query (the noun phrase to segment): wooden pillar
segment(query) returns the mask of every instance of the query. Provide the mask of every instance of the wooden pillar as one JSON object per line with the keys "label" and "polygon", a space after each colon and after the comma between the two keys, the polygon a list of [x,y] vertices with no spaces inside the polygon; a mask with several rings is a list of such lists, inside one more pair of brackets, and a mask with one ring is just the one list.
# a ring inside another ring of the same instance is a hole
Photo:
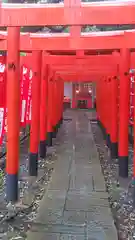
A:
{"label": "wooden pillar", "polygon": [[47,142],[48,146],[52,146],[53,129],[53,120],[52,122],[53,114],[53,103],[54,105],[53,100],[53,75],[50,75],[49,73],[48,80],[48,98],[47,113]]}
{"label": "wooden pillar", "polygon": [[42,63],[41,80],[41,93],[40,110],[40,156],[41,158],[45,158],[46,157],[47,141],[47,108],[48,90],[48,67],[49,66],[45,65],[44,59],[44,52],[42,55]]}
{"label": "wooden pillar", "polygon": [[128,132],[129,120],[130,96],[130,79],[129,75],[130,63],[130,52],[129,50],[124,48],[125,49],[121,49],[120,56],[121,54],[120,71],[120,87],[119,106],[119,143],[118,147],[119,163],[119,175],[122,177],[128,177]]}
{"label": "wooden pillar", "polygon": [[[134,206],[135,208],[135,81],[134,83],[134,88],[133,86],[134,90],[133,103],[134,108],[132,109],[134,109],[133,112],[133,145],[134,143],[133,148],[134,153],[133,158],[133,177],[134,191],[133,200]],[[132,77],[135,78],[135,75]]]}
{"label": "wooden pillar", "polygon": [[18,197],[18,180],[19,158],[19,141],[20,119],[20,51],[19,53],[20,45],[20,28],[18,27],[9,27],[8,29],[7,42],[7,48],[8,52],[7,57],[7,110],[8,108],[7,117],[7,125],[8,129],[7,134],[7,148],[6,169],[6,174],[7,172],[6,181],[6,191],[7,201],[13,201],[13,202],[17,201]]}
{"label": "wooden pillar", "polygon": [[64,83],[62,79],[61,80],[61,98],[60,111],[60,124],[64,123],[63,122],[63,107],[64,93]]}
{"label": "wooden pillar", "polygon": [[115,76],[112,78],[111,85],[111,131],[110,135],[111,147],[111,158],[113,159],[118,158],[118,80],[117,76]]}
{"label": "wooden pillar", "polygon": [[60,93],[59,80],[55,79],[54,80],[54,101],[55,105],[54,109],[54,113],[55,117],[54,115],[53,130],[53,137],[55,138],[57,134],[59,125],[59,113],[60,109],[59,98]]}
{"label": "wooden pillar", "polygon": [[[112,78],[111,85],[111,132],[110,136],[111,144],[111,158],[113,159],[118,158],[118,67],[117,65],[116,76],[115,74]],[[112,57],[116,57],[120,54],[118,52],[114,51],[112,55],[114,56]]]}
{"label": "wooden pillar", "polygon": [[32,55],[33,55],[32,63],[33,67],[33,71],[32,88],[32,111],[31,126],[30,141],[30,145],[29,164],[29,172],[30,176],[37,176],[38,174],[38,151],[39,143],[40,125],[40,104],[41,80],[41,75],[42,57],[42,51],[33,51]]}

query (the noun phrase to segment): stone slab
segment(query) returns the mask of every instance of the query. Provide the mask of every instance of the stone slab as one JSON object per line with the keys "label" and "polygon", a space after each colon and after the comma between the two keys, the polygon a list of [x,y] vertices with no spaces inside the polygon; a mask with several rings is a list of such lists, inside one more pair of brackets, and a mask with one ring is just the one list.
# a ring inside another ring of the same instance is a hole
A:
{"label": "stone slab", "polygon": [[90,211],[88,210],[92,207],[90,206],[100,206],[109,207],[108,199],[108,195],[106,193],[102,192],[98,193],[99,192],[92,192],[87,195],[87,192],[85,195],[77,194],[68,194],[66,201],[66,204],[65,209],[68,210],[75,210],[79,209],[85,211]]}
{"label": "stone slab", "polygon": [[85,233],[85,228],[86,228],[84,224],[80,225],[74,224],[40,224],[37,223],[33,224],[33,225],[31,229],[32,232],[42,232],[42,233],[44,232],[49,234],[53,233],[54,235],[54,233],[58,234],[59,233],[63,234],[80,235],[84,235]]}
{"label": "stone slab", "polygon": [[65,224],[73,224],[80,225],[78,224],[83,225],[84,225],[86,221],[86,214],[85,212],[77,211],[65,211],[64,210],[63,219],[62,223]]}
{"label": "stone slab", "polygon": [[28,232],[27,239],[28,240],[59,240],[60,238],[60,234],[51,234],[53,233],[48,234],[43,232]]}
{"label": "stone slab", "polygon": [[60,240],[85,240],[86,239],[85,235],[79,236],[81,235],[78,235],[74,234],[76,235],[68,234],[61,234],[60,236]]}

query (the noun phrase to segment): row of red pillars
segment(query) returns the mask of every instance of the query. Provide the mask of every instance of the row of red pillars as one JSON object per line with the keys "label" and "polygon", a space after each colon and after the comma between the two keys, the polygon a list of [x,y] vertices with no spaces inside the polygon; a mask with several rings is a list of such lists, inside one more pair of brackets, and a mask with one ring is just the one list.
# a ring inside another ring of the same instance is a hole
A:
{"label": "row of red pillars", "polygon": [[[62,122],[63,106],[64,84],[62,80],[55,78],[55,73],[53,73],[48,65],[46,65],[43,51],[33,51],[32,54],[33,79],[32,80],[32,112],[30,134],[29,162],[29,176],[38,176],[38,159],[39,153],[41,158],[46,158],[46,146],[52,146],[52,138],[55,137],[59,127]],[[11,201],[14,202],[18,200],[18,182],[19,160],[19,143],[20,121],[20,45],[20,27],[8,27],[7,47],[8,51],[7,58],[7,107],[8,111],[7,118],[8,129],[7,136],[7,147],[6,170],[7,175],[6,182],[6,191],[7,201]]]}
{"label": "row of red pillars", "polygon": [[128,155],[129,139],[128,135],[129,135],[128,131],[129,123],[130,101],[130,50],[125,48],[120,50],[120,53],[114,52],[113,55],[120,54],[121,57],[117,67],[117,72],[113,76],[109,76],[101,80],[97,85],[97,108],[98,118],[99,122],[102,127],[104,134],[106,138],[107,145],[110,149],[112,159],[118,158],[119,162],[119,176],[124,177],[128,177]]}

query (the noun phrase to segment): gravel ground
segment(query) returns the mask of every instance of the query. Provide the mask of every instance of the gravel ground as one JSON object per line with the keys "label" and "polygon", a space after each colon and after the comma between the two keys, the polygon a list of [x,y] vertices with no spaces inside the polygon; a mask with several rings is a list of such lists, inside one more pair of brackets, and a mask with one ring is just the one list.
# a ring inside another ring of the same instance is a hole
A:
{"label": "gravel ground", "polygon": [[134,240],[135,238],[135,206],[134,201],[135,197],[134,192],[134,183],[132,178],[133,156],[133,151],[132,146],[129,146],[129,178],[127,179],[123,179],[118,176],[118,160],[111,160],[110,156],[110,152],[105,144],[101,130],[96,122],[93,121],[91,125],[92,125],[92,130],[99,155],[102,169],[106,183],[106,187],[108,192],[109,192],[109,198],[110,204],[114,218],[117,229],[118,230],[119,240]]}

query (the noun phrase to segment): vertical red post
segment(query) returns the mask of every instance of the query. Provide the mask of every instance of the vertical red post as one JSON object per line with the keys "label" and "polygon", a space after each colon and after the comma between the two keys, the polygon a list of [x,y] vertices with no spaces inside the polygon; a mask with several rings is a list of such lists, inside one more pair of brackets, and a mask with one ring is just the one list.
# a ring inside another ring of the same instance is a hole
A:
{"label": "vertical red post", "polygon": [[118,103],[117,99],[118,93],[118,80],[117,76],[115,76],[112,78],[111,85],[111,131],[110,135],[111,145],[111,158],[113,159],[118,158]]}
{"label": "vertical red post", "polygon": [[40,125],[40,100],[41,82],[41,75],[42,57],[42,51],[33,51],[32,56],[33,54],[33,61],[32,59],[33,69],[32,90],[32,111],[31,126],[30,141],[30,145],[29,164],[29,172],[30,176],[37,176],[38,172],[38,149],[39,143]]}
{"label": "vertical red post", "polygon": [[57,106],[55,109],[54,107],[55,115],[53,127],[54,128],[53,137],[56,137],[58,130],[58,129],[60,125],[60,107],[61,109],[60,103],[61,87],[60,82],[61,84],[61,78],[60,80],[56,79],[55,78],[54,85],[54,98],[55,106]]}
{"label": "vertical red post", "polygon": [[59,113],[60,109],[59,102],[59,81],[60,80],[56,79],[56,95],[57,99],[56,103],[58,107],[57,106],[56,117],[56,133],[57,135],[59,124]]}
{"label": "vertical red post", "polygon": [[[111,87],[111,133],[110,137],[111,143],[111,158],[113,159],[118,158],[118,75],[118,67],[117,65],[117,70],[116,75],[112,78]],[[120,53],[116,52],[113,52],[113,57],[118,57],[116,56]]]}
{"label": "vertical red post", "polygon": [[109,149],[110,147],[110,125],[109,127],[110,123],[109,115],[110,103],[110,91],[109,93],[110,87],[110,79],[111,81],[110,77],[107,77],[105,83],[104,91],[105,95],[105,102],[104,100],[105,108],[105,122],[106,138],[106,143],[108,147]]}
{"label": "vertical red post", "polygon": [[[133,141],[134,145],[133,148],[134,152],[133,159],[133,176],[134,190],[134,200],[133,198],[134,202],[134,206],[135,204],[135,85],[134,85],[133,89],[134,87],[133,105],[134,107],[133,114]],[[134,83],[135,84],[135,81]]]}
{"label": "vertical red post", "polygon": [[64,82],[61,78],[61,96],[60,100],[61,98],[60,102],[61,100],[60,105],[60,124],[64,123],[63,122],[63,107],[64,93]]}
{"label": "vertical red post", "polygon": [[18,27],[9,27],[8,29],[7,42],[7,48],[8,52],[7,57],[7,107],[8,111],[7,116],[7,124],[8,128],[7,137],[7,149],[6,170],[7,175],[6,182],[6,188],[7,200],[10,201],[17,201],[18,197],[18,180],[19,158],[19,141],[20,119],[20,51],[19,53],[20,45],[20,28]]}
{"label": "vertical red post", "polygon": [[57,100],[58,102],[57,95],[57,89],[56,78],[54,75],[53,84],[53,104],[54,102],[53,107],[53,120],[52,118],[53,124],[52,122],[53,126],[53,130],[52,137],[55,138],[56,138],[57,129],[56,131],[57,127],[57,115],[58,107]]}
{"label": "vertical red post", "polygon": [[47,107],[48,89],[48,67],[49,66],[45,65],[44,58],[44,51],[42,54],[42,62],[41,79],[41,93],[40,110],[40,156],[41,158],[45,158],[46,156],[46,151],[47,141],[46,143],[47,137]]}
{"label": "vertical red post", "polygon": [[[57,130],[59,128],[62,122],[62,114],[61,113],[63,104],[62,95],[62,83],[63,81],[60,77],[57,81],[57,86],[58,92],[57,97],[58,95],[58,107],[57,112],[58,110],[57,115]],[[63,100],[64,98],[64,91],[63,93]]]}
{"label": "vertical red post", "polygon": [[129,118],[130,98],[130,79],[129,75],[130,63],[130,51],[127,49],[121,49],[120,55],[121,53],[120,72],[120,88],[119,107],[119,143],[118,147],[119,163],[119,175],[122,177],[128,177],[128,134]]}
{"label": "vertical red post", "polygon": [[53,74],[52,76],[49,72],[48,81],[48,98],[47,113],[47,142],[48,146],[52,146],[53,129],[53,120],[52,122],[53,114],[53,104],[54,106],[53,99]]}

